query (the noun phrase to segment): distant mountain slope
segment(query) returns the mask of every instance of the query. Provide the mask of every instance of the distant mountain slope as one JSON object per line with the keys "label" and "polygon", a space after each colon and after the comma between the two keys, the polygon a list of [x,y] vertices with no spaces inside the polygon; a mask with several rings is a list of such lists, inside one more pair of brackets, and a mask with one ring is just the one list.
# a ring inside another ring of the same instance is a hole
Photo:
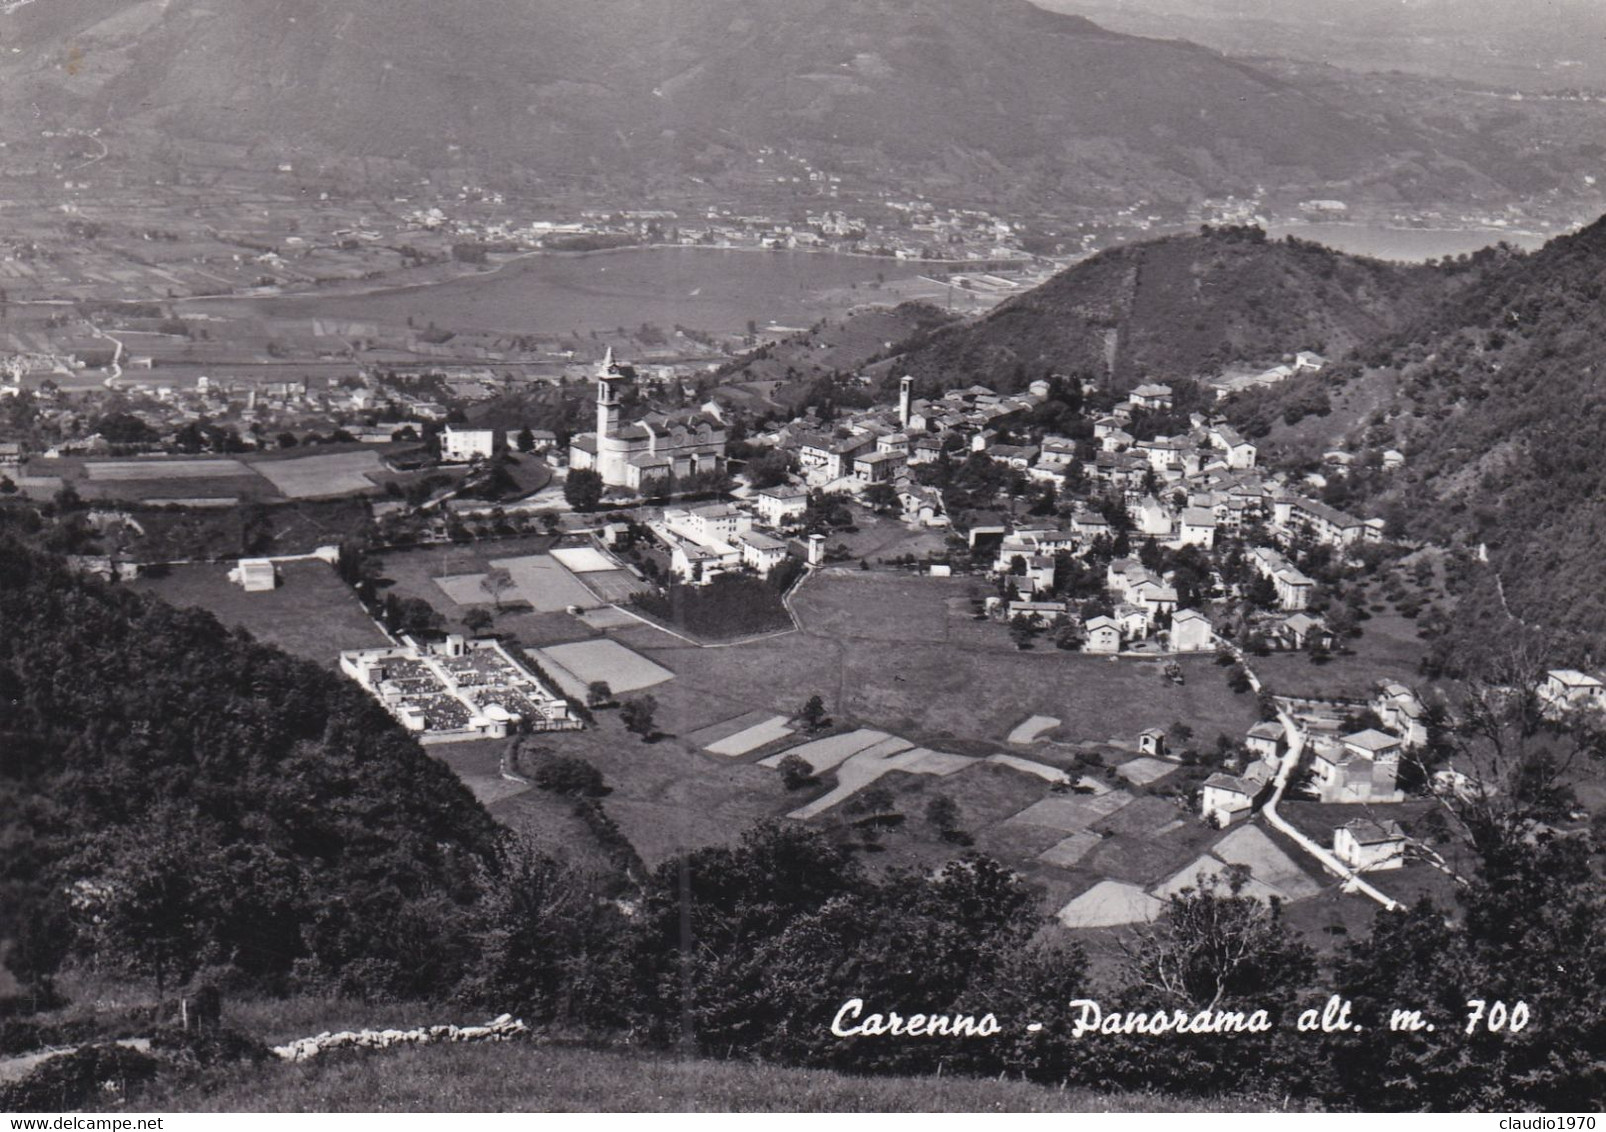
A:
{"label": "distant mountain slope", "polygon": [[1502,187],[1466,163],[1435,154],[1432,142],[1408,125],[1355,114],[1280,79],[1192,44],[1134,38],[1018,0],[460,0],[447,5],[428,0],[49,0],[0,16],[0,82],[7,91],[0,122],[20,131],[103,128],[190,145],[224,146],[240,161],[393,159],[422,169],[473,164],[520,168],[555,178],[708,174],[765,146],[822,153],[841,168],[945,178],[1008,194],[1027,187],[1065,199],[1130,203],[1134,193],[1175,201],[1258,186],[1401,183],[1410,192],[1444,197],[1499,196]]}
{"label": "distant mountain slope", "polygon": [[1325,0],[1040,0],[1043,7],[1089,17],[1127,34],[1184,37],[1233,54],[1278,55],[1329,62],[1344,67],[1370,71],[1395,70],[1526,89],[1597,86],[1606,82],[1606,63],[1597,47],[1606,33],[1606,10],[1595,0],[1549,0],[1541,5],[1474,3],[1464,0],[1347,0],[1341,5]]}
{"label": "distant mountain slope", "polygon": [[1172,237],[1111,249],[1004,303],[982,319],[912,342],[897,367],[931,385],[947,386],[997,378],[1022,368],[1033,378],[1046,369],[1110,376],[1123,389],[1148,378],[1197,376],[1232,362],[1273,360],[1289,352],[1308,349],[1336,355],[1384,333],[1440,295],[1437,273],[1432,268],[1403,266],[1349,256],[1308,242],[1267,240],[1258,229],[1224,229],[1205,235]]}

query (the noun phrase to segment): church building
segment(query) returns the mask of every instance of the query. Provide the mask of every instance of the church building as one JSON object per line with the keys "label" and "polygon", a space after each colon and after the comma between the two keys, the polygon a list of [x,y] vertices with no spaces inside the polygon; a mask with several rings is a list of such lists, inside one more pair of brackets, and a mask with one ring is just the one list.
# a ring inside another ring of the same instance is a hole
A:
{"label": "church building", "polygon": [[723,424],[708,414],[693,411],[674,414],[650,413],[631,424],[620,424],[622,387],[636,376],[632,367],[615,362],[611,347],[599,367],[597,390],[597,431],[573,436],[570,448],[570,468],[597,470],[605,486],[640,491],[670,477],[681,479],[697,473],[724,471],[727,432]]}

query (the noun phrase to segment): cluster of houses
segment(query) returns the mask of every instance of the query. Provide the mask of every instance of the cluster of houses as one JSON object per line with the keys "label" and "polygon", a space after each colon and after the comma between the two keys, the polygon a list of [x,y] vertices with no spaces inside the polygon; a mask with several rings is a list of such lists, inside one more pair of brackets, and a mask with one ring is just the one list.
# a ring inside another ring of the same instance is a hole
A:
{"label": "cluster of houses", "polygon": [[[1340,734],[1301,727],[1313,770],[1311,786],[1318,801],[1327,804],[1384,805],[1405,800],[1397,784],[1402,753],[1427,743],[1425,709],[1416,694],[1396,681],[1381,682],[1369,706],[1390,730],[1371,728]],[[1222,828],[1249,814],[1270,791],[1280,763],[1288,751],[1291,737],[1281,721],[1261,721],[1250,729],[1244,742],[1251,759],[1241,772],[1212,774],[1202,785],[1198,801],[1202,818]],[[1408,839],[1397,822],[1368,813],[1334,827],[1332,851],[1342,863],[1359,872],[1403,867]]]}
{"label": "cluster of houses", "polygon": [[913,398],[913,378],[903,377],[896,408],[879,407],[856,413],[826,428],[809,418],[786,425],[764,438],[795,457],[806,486],[827,492],[861,494],[878,484],[890,487],[905,518],[920,525],[941,527],[948,524],[940,492],[917,483],[911,469],[937,461],[945,450],[983,453],[997,462],[1027,472],[1042,455],[1038,447],[1000,443],[998,426],[1005,420],[1045,403],[1051,389],[1047,381],[1037,380],[1022,394],[1001,394],[981,385],[951,391],[934,400]]}
{"label": "cluster of houses", "polygon": [[[1142,384],[1093,427],[1100,450],[1081,466],[1086,480],[1122,491],[1135,535],[1174,549],[1215,550],[1218,537],[1258,526],[1287,540],[1305,538],[1343,550],[1382,538],[1382,521],[1361,519],[1292,492],[1256,470],[1257,449],[1227,425],[1194,413],[1189,434],[1138,441],[1124,427],[1136,413],[1170,410],[1174,391],[1162,383]],[[1108,586],[1117,608],[1083,625],[1084,649],[1111,653],[1167,628],[1170,647],[1181,652],[1210,648],[1215,640],[1201,611],[1176,609],[1176,594],[1166,580],[1130,561],[1118,560],[1109,567]],[[1005,528],[994,569],[1014,586],[1017,596],[1007,614],[1055,619],[1074,615],[1070,605],[1049,601],[1057,553],[1083,554],[1102,536],[1113,534],[1104,516],[1082,508],[1060,524],[1023,522]],[[1307,613],[1316,584],[1273,546],[1255,546],[1250,553],[1250,566],[1275,587],[1278,608],[1285,616],[1275,625],[1274,642],[1301,649],[1312,636],[1329,637],[1321,621]],[[1075,441],[1050,435],[1029,449],[1008,448],[999,458],[1029,460],[1024,469],[1033,480],[1067,486],[1067,471],[1078,458]]]}
{"label": "cluster of houses", "polygon": [[661,518],[647,524],[654,536],[670,555],[671,571],[678,580],[692,584],[705,584],[720,574],[745,568],[765,577],[788,557],[788,544],[781,538],[755,528],[754,515],[731,504],[722,503],[688,508],[667,508]]}

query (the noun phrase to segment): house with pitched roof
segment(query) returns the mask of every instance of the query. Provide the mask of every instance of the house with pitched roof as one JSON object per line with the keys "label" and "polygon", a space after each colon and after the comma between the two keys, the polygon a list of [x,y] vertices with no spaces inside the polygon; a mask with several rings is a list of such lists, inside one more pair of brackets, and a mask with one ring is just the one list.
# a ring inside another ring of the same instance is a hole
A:
{"label": "house with pitched roof", "polygon": [[1170,633],[1170,648],[1177,652],[1192,652],[1209,651],[1214,645],[1214,632],[1209,619],[1198,610],[1185,609],[1174,612]]}
{"label": "house with pitched roof", "polygon": [[1084,626],[1084,640],[1083,651],[1098,654],[1119,654],[1122,642],[1122,636],[1119,624],[1108,616],[1098,616],[1087,621]]}
{"label": "house with pitched roof", "polygon": [[1378,822],[1368,818],[1357,818],[1335,829],[1333,839],[1333,853],[1342,862],[1357,871],[1379,871],[1397,869],[1404,866],[1407,839],[1398,824],[1393,821]]}
{"label": "house with pitched roof", "polygon": [[1222,773],[1210,775],[1203,784],[1200,796],[1200,815],[1208,822],[1213,822],[1224,827],[1239,815],[1247,813],[1252,809],[1254,797],[1259,793],[1260,785],[1245,779]]}

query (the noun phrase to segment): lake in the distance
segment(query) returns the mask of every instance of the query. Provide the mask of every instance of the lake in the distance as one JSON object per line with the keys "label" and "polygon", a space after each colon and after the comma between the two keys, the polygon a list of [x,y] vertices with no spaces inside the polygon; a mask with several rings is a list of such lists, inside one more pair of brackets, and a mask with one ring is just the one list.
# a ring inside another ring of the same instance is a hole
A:
{"label": "lake in the distance", "polygon": [[1546,237],[1497,229],[1441,229],[1397,228],[1356,223],[1321,222],[1306,224],[1270,224],[1267,235],[1278,239],[1289,235],[1351,254],[1405,262],[1416,262],[1471,253],[1503,241],[1515,247],[1533,251],[1544,244]]}
{"label": "lake in the distance", "polygon": [[441,328],[555,334],[654,324],[665,330],[677,325],[715,333],[741,333],[748,323],[805,326],[846,305],[876,302],[875,282],[917,275],[931,266],[909,261],[806,252],[669,247],[632,249],[576,255],[534,255],[515,260],[494,271],[438,283],[391,288],[364,295],[304,295],[195,301],[192,305],[208,309],[233,308],[275,318],[331,318],[399,325],[410,319],[420,328],[433,322]]}

